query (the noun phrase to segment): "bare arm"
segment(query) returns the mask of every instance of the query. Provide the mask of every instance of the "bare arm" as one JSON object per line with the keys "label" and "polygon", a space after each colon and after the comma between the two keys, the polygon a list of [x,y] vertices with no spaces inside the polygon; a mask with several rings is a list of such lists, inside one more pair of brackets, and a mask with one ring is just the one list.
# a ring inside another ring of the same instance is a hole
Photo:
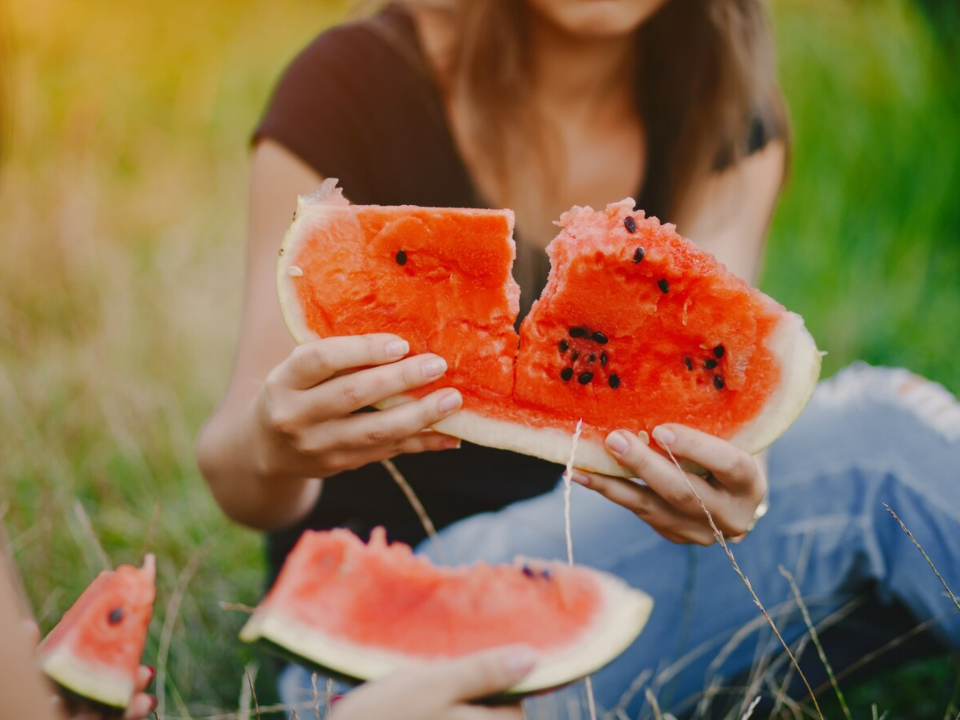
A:
{"label": "bare arm", "polygon": [[[199,465],[223,511],[235,521],[260,529],[272,529],[295,522],[311,509],[321,490],[321,478],[399,454],[456,447],[458,441],[425,429],[459,407],[462,399],[455,390],[438,390],[414,402],[379,413],[352,415],[357,409],[440,378],[447,368],[442,359],[430,354],[405,358],[408,349],[403,339],[387,333],[347,338],[327,338],[296,347],[284,324],[277,299],[275,275],[277,251],[295,209],[297,196],[314,191],[322,178],[281,145],[265,140],[254,150],[250,194],[250,225],[241,324],[233,370],[224,400],[201,432],[197,449]],[[373,366],[341,377],[341,371],[368,366]]]}
{"label": "bare arm", "polygon": [[783,180],[785,160],[785,147],[780,141],[771,141],[761,150],[752,154],[734,166],[708,180],[702,192],[694,214],[689,219],[681,219],[680,231],[693,240],[703,249],[714,254],[734,273],[749,282],[755,282],[759,273],[766,236]]}

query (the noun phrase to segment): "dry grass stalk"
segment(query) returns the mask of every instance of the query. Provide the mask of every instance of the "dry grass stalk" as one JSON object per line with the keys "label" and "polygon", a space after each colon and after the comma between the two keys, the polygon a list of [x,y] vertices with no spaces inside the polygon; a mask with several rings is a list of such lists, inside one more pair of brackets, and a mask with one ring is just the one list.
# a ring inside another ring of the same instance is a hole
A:
{"label": "dry grass stalk", "polygon": [[746,712],[742,715],[741,720],[749,720],[752,715],[754,710],[759,703],[761,698],[758,694],[751,703],[746,710]]}
{"label": "dry grass stalk", "polygon": [[794,655],[780,633],[777,627],[753,589],[749,580],[742,571],[733,553],[729,547],[723,535],[719,530],[709,510],[678,462],[669,447],[663,446],[686,484],[696,498],[708,521],[715,538],[727,556],[736,573],[747,588],[753,600],[771,628],[796,669],[806,688],[820,720],[825,720],[814,693],[806,677],[802,671]]}
{"label": "dry grass stalk", "polygon": [[167,663],[174,626],[178,617],[180,608],[190,582],[209,552],[210,544],[208,543],[192,555],[187,565],[181,572],[178,577],[177,583],[167,603],[157,656],[157,672],[155,684],[155,690],[158,701],[156,710],[159,717],[165,717],[165,705],[167,678]]}
{"label": "dry grass stalk", "polygon": [[960,610],[960,603],[934,564],[921,545],[916,539],[913,534],[905,525],[893,509],[884,502],[884,507],[894,518],[920,552],[938,578],[959,612]]}
{"label": "dry grass stalk", "polygon": [[103,570],[109,570],[113,568],[113,564],[104,549],[94,529],[88,514],[79,499],[75,499],[73,503],[73,509],[74,513],[81,525],[84,535],[94,550],[101,565]]}
{"label": "dry grass stalk", "polygon": [[254,685],[253,678],[248,669],[245,669],[245,675],[249,686],[255,712],[258,719],[259,720],[261,719],[261,714]]}
{"label": "dry grass stalk", "polygon": [[444,564],[449,564],[450,560],[447,556],[443,548],[434,525],[412,488],[391,460],[386,459],[381,461],[381,465],[385,468],[395,482],[400,488],[413,508],[432,543],[435,547],[439,558]]}
{"label": "dry grass stalk", "polygon": [[827,658],[815,626],[810,616],[806,605],[802,599],[799,589],[791,573],[781,565],[779,569],[781,575],[788,581],[804,620],[821,662],[824,666],[831,684],[835,692],[846,720],[851,720],[851,714],[845,698],[839,686],[831,665]]}

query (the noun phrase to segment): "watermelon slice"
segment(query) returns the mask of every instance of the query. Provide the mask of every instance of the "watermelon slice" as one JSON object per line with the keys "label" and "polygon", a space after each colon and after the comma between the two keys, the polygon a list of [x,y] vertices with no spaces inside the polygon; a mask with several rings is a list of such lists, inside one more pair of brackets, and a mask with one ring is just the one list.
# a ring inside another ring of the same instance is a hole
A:
{"label": "watermelon slice", "polygon": [[277,581],[240,633],[241,640],[265,644],[329,674],[361,681],[373,680],[416,662],[435,662],[502,645],[524,643],[536,648],[542,657],[533,672],[508,692],[514,696],[564,685],[595,671],[624,651],[641,631],[653,607],[650,597],[606,573],[561,563],[518,559],[514,566],[479,563],[469,567],[437,568],[401,543],[387,544],[383,528],[376,528],[367,545],[347,530],[306,531],[286,560]]}
{"label": "watermelon slice", "polygon": [[155,598],[155,559],[148,553],[141,568],[122,564],[112,571],[104,571],[93,581],[39,646],[39,661],[41,670],[57,684],[79,698],[107,708],[122,709],[127,707],[135,691],[136,677],[145,644]]}
{"label": "watermelon slice", "polygon": [[[352,205],[343,198],[335,180],[327,179],[314,195],[300,198],[297,213],[279,251],[278,286],[283,316],[298,343],[322,337],[392,331],[410,342],[412,353],[430,351],[445,357],[449,368],[441,384],[458,388],[465,399],[461,410],[437,424],[436,429],[478,444],[509,449],[563,463],[569,454],[571,432],[582,417],[584,426],[577,466],[614,475],[629,475],[603,447],[605,435],[617,428],[649,432],[660,423],[675,422],[705,430],[753,453],[770,444],[794,421],[810,398],[820,372],[820,354],[800,318],[728,271],[719,261],[654,218],[645,218],[629,198],[598,211],[579,206],[561,215],[561,231],[547,248],[552,267],[546,288],[516,334],[519,288],[509,273],[515,256],[512,211]],[[386,408],[432,391],[429,387],[380,403]]]}

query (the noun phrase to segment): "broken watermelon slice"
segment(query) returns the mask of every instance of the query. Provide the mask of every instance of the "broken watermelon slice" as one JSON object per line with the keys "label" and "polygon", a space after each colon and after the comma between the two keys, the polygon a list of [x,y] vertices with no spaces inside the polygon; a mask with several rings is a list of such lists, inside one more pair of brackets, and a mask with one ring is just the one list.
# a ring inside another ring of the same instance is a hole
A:
{"label": "broken watermelon slice", "polygon": [[468,567],[438,568],[401,543],[387,544],[383,528],[376,528],[367,545],[348,530],[305,531],[286,560],[277,581],[240,633],[241,640],[264,644],[325,673],[360,681],[373,680],[417,662],[436,662],[493,647],[517,643],[530,645],[541,654],[535,670],[507,694],[520,695],[560,686],[590,674],[616,657],[632,643],[647,621],[653,605],[651,598],[610,574],[554,561],[519,560],[513,565],[476,564]]}
{"label": "broken watermelon slice", "polygon": [[[674,226],[644,216],[629,198],[600,210],[577,206],[560,217],[561,232],[546,249],[552,264],[547,286],[516,333],[519,289],[510,273],[515,254],[512,211],[350,205],[330,178],[312,196],[303,197],[280,250],[278,288],[285,321],[298,342],[333,336],[392,331],[409,341],[413,353],[429,351],[445,357],[449,368],[441,383],[461,390],[463,409],[434,426],[437,430],[483,445],[504,448],[564,463],[569,452],[571,434],[580,418],[584,424],[576,466],[615,475],[629,475],[603,447],[605,435],[618,428],[650,433],[660,423],[679,422],[711,433],[753,453],[775,440],[797,417],[813,393],[822,359],[802,319],[728,271],[719,261],[676,233]],[[432,391],[429,387],[380,403],[386,408]]]}
{"label": "broken watermelon slice", "polygon": [[73,695],[97,705],[118,709],[126,708],[134,694],[138,669],[145,644],[155,598],[155,559],[148,553],[141,568],[122,564],[114,570],[101,572],[38,647],[40,668],[49,678]]}

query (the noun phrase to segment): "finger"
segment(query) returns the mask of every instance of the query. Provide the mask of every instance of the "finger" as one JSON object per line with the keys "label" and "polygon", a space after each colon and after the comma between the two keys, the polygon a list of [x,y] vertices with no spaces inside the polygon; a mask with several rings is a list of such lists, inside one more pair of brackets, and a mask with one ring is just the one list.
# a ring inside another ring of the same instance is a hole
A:
{"label": "finger", "polygon": [[654,492],[672,506],[688,517],[703,517],[702,503],[712,512],[724,502],[721,491],[713,487],[703,478],[681,470],[670,460],[646,445],[632,433],[624,430],[617,430],[607,436],[606,446],[620,464],[637,474]]}
{"label": "finger", "polygon": [[131,701],[123,715],[123,720],[141,720],[149,715],[157,705],[157,700],[154,696],[143,693],[136,693],[131,700]]}
{"label": "finger", "polygon": [[524,720],[523,710],[521,704],[514,704],[505,706],[491,707],[481,707],[466,705],[460,705],[456,706],[443,716],[445,720]]}
{"label": "finger", "polygon": [[157,705],[157,701],[156,697],[141,692],[134,695],[131,701],[123,715],[123,720],[141,720],[149,715]]}
{"label": "finger", "polygon": [[310,388],[345,370],[355,368],[393,362],[405,356],[409,351],[409,344],[398,336],[391,334],[371,334],[356,336],[323,338],[296,347],[287,360],[277,368],[278,381],[289,387],[300,389]]}
{"label": "finger", "polygon": [[[756,459],[750,454],[715,436],[686,426],[674,424],[663,424],[653,430],[654,439],[663,447],[668,448],[676,456],[692,461],[708,469],[714,478],[734,495],[753,495],[757,493],[759,483],[763,482]],[[765,486],[760,493],[758,497],[765,493]]]}
{"label": "finger", "polygon": [[24,618],[21,623],[23,631],[32,646],[39,644],[41,637],[41,633],[37,623],[33,620],[28,618]]}
{"label": "finger", "polygon": [[338,471],[353,469],[405,454],[415,454],[432,451],[450,450],[459,448],[461,444],[461,439],[430,431],[425,431],[393,444],[383,444],[345,452],[341,461],[337,465]]}
{"label": "finger", "polygon": [[378,412],[353,415],[324,428],[316,428],[322,437],[317,439],[333,446],[348,449],[363,449],[387,445],[394,447],[417,435],[461,407],[463,398],[457,390],[445,388],[417,400]]}
{"label": "finger", "polygon": [[528,646],[517,645],[479,652],[447,663],[437,668],[437,688],[453,701],[461,701],[482,698],[500,693],[515,685],[532,670],[538,659],[536,651]]}
{"label": "finger", "polygon": [[672,542],[683,543],[712,544],[716,538],[701,510],[700,516],[689,517],[665,501],[650,488],[640,484],[633,480],[596,474],[575,473],[571,479],[593,490],[634,513],[637,517],[646,522],[661,535]]}
{"label": "finger", "polygon": [[143,692],[153,680],[156,674],[155,667],[151,666],[140,665],[137,670],[135,682],[135,687],[137,692]]}
{"label": "finger", "polygon": [[366,369],[335,378],[309,389],[301,396],[305,406],[303,414],[306,420],[321,420],[347,414],[410,390],[423,386],[440,378],[447,370],[447,362],[438,355],[427,353],[383,366]]}

